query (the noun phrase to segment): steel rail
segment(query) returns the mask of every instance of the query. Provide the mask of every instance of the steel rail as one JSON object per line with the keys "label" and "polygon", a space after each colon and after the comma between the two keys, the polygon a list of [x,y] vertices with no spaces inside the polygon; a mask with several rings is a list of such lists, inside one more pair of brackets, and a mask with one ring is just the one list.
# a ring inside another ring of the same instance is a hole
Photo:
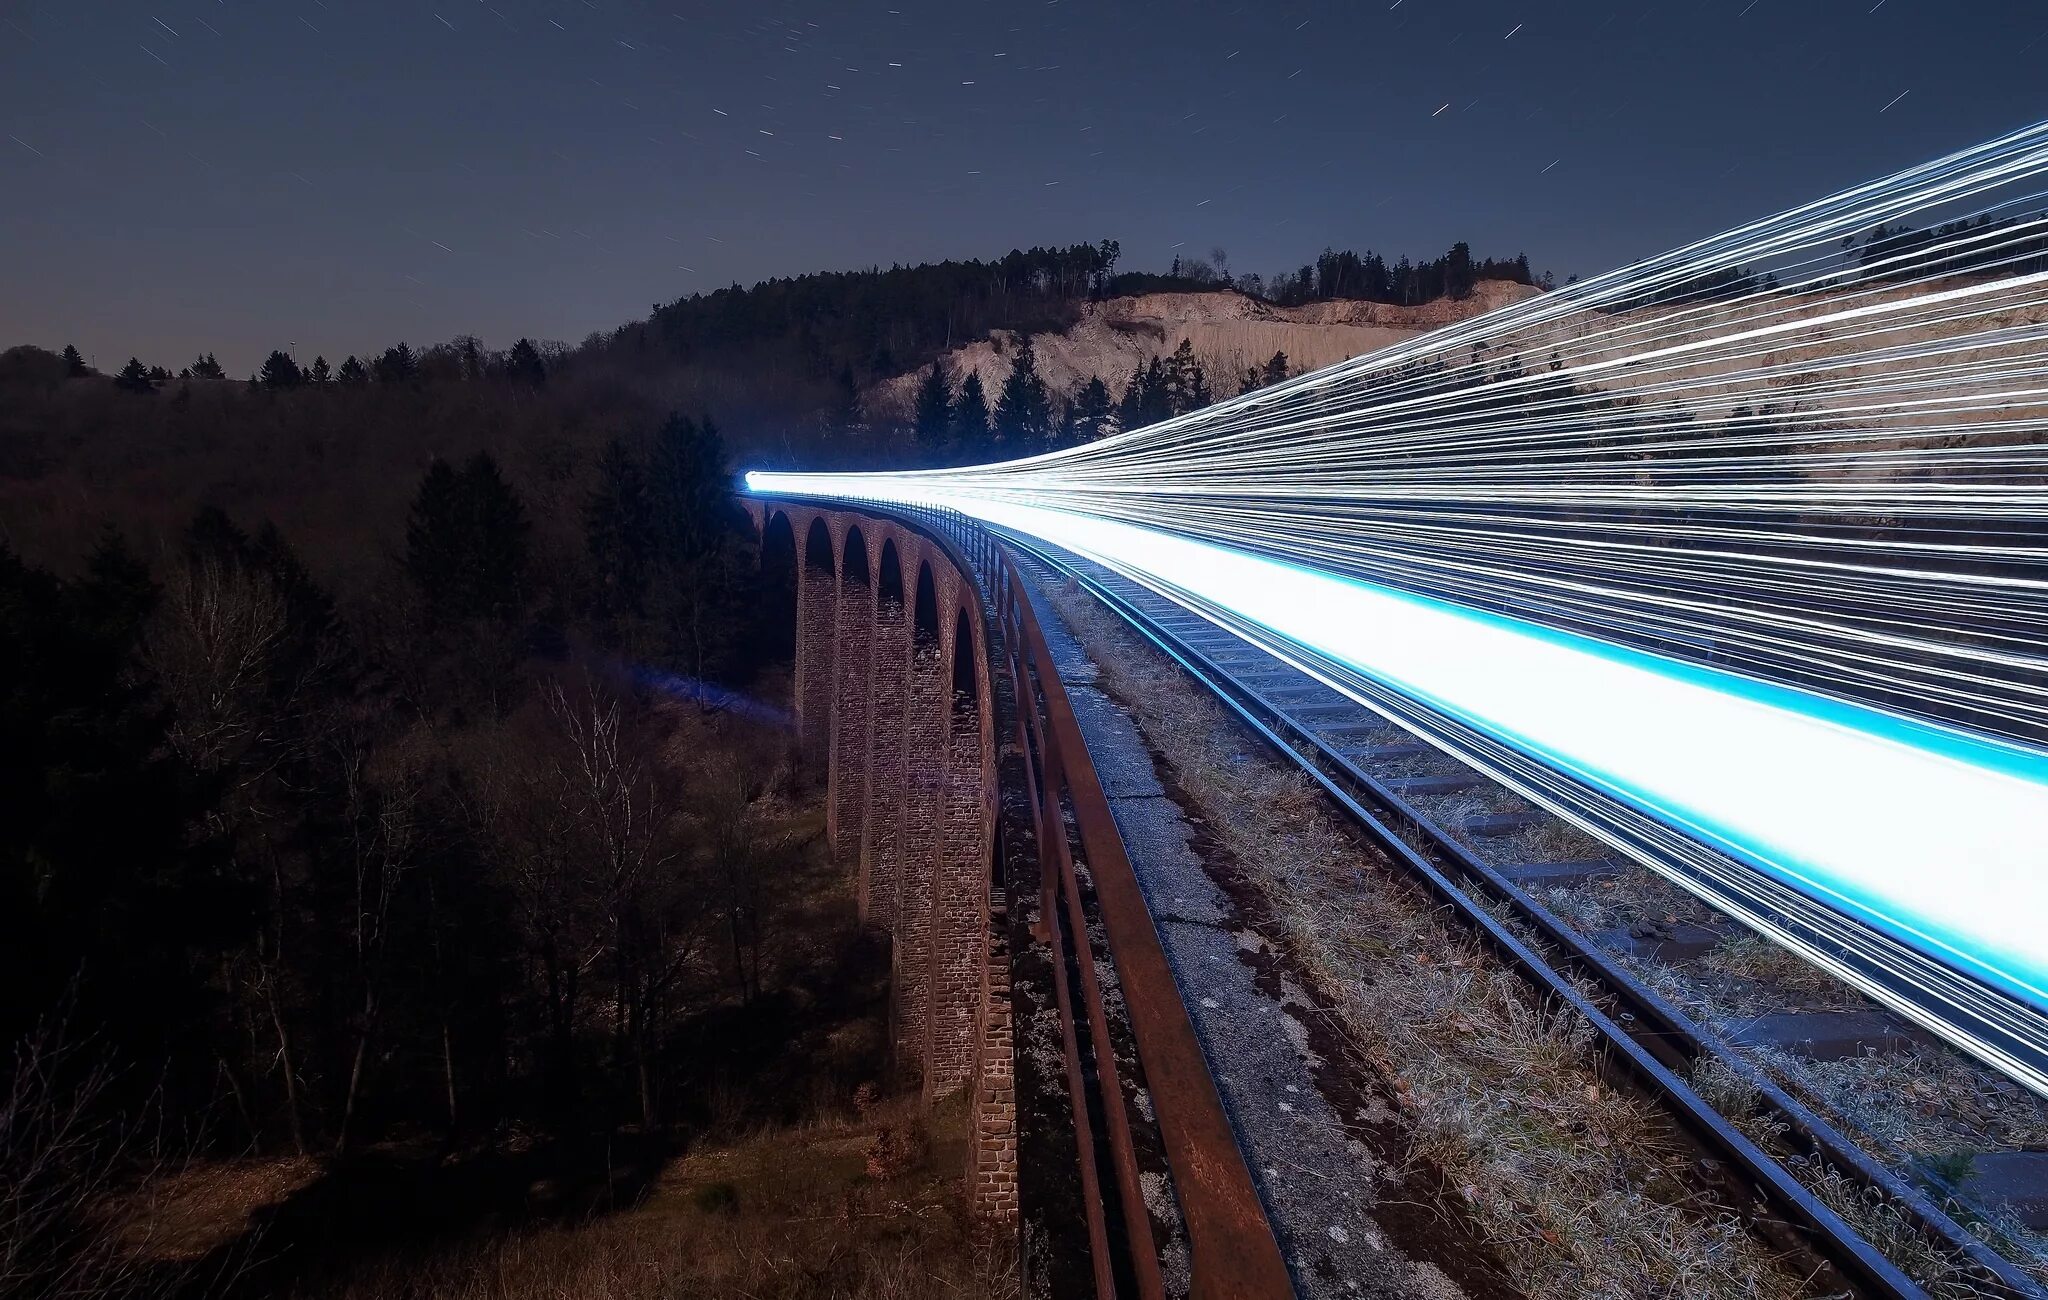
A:
{"label": "steel rail", "polygon": [[[1711,1056],[1733,1069],[1806,1149],[1892,1199],[1920,1234],[1969,1261],[1991,1294],[2038,1299],[2048,1293],[1912,1187],[1885,1169],[1828,1123],[1743,1059],[1718,1037],[1657,996],[1546,908],[1327,742],[1319,733],[1075,563],[1056,547],[1003,530],[1002,543],[1077,582],[1224,702],[1286,761],[1298,765],[1340,805],[1373,842],[1450,906],[1459,919],[1535,983],[1588,1019],[1623,1071],[1664,1102],[1694,1135],[1733,1166],[1808,1244],[1868,1295],[1891,1297],[1922,1296],[1926,1293],[1790,1173],[1704,1101],[1676,1071]],[[1567,967],[1598,985],[1633,1027],[1610,1015],[1447,873],[1445,867],[1501,902]],[[1427,851],[1419,851],[1388,822],[1410,824]],[[1234,630],[1243,644],[1272,654],[1252,629]],[[1276,662],[1314,681],[1317,676],[1276,657]],[[1317,658],[1288,642],[1289,656]]]}

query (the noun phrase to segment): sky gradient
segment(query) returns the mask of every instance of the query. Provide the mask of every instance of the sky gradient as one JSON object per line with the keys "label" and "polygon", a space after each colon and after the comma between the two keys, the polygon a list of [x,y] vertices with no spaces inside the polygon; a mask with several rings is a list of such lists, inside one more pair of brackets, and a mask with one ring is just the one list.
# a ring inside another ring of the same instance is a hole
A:
{"label": "sky gradient", "polygon": [[521,335],[573,341],[696,290],[813,270],[1000,254],[1014,246],[1120,239],[1127,267],[1163,269],[1175,254],[1227,249],[1232,270],[1273,274],[1332,246],[1432,257],[1455,239],[1565,275],[1594,272],[2048,116],[2048,10],[2030,0],[1521,0],[1205,3],[1052,0],[780,4],[620,0],[0,0],[0,343],[76,344],[105,369],[132,355],[176,369],[210,350],[236,375],[290,342],[303,360],[474,333],[500,348]]}

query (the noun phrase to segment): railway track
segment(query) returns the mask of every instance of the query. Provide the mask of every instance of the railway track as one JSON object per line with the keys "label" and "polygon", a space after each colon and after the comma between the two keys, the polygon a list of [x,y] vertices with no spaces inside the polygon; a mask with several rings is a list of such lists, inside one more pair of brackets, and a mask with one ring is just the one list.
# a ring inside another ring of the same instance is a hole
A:
{"label": "railway track", "polygon": [[[1606,1068],[1659,1099],[1716,1162],[1755,1194],[1765,1223],[1793,1234],[1865,1295],[1920,1296],[1928,1292],[1852,1226],[1815,1188],[1824,1179],[1845,1180],[1955,1265],[1944,1283],[1950,1293],[2042,1297],[2047,1291],[1962,1223],[1980,1211],[1952,1195],[1933,1196],[1877,1159],[1757,1064],[1723,1030],[1707,1025],[1670,996],[1670,972],[1711,967],[1716,953],[1744,940],[1741,928],[1710,912],[1693,920],[1590,928],[1576,898],[1629,885],[1639,867],[1611,858],[1579,835],[1580,855],[1516,852],[1532,842],[1570,850],[1575,832],[1259,643],[1253,630],[1238,631],[1105,567],[1024,536],[1003,534],[1022,571],[1044,583],[1076,582],[1214,693],[1270,745],[1305,771],[1386,854],[1446,903],[1464,925],[1538,987],[1585,1018],[1597,1033]],[[1742,1028],[1745,1046],[1852,1057],[1919,1046],[1923,1034],[1871,1003],[1865,1008],[1761,1016]],[[1971,1152],[1996,1167],[2008,1205],[2048,1215],[2048,1157],[2019,1149]],[[1700,1081],[1710,1069],[1736,1081],[1752,1108],[1740,1123],[1703,1098]]]}

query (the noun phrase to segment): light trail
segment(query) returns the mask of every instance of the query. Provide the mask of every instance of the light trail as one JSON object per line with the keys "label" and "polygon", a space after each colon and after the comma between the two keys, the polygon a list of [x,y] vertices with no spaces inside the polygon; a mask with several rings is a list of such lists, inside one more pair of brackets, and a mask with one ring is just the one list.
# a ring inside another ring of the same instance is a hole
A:
{"label": "light trail", "polygon": [[2048,302],[2048,123],[1265,390],[1076,449],[970,469],[867,475],[749,474],[752,491],[938,506],[1067,547],[1315,665],[1325,680],[2048,1094]]}

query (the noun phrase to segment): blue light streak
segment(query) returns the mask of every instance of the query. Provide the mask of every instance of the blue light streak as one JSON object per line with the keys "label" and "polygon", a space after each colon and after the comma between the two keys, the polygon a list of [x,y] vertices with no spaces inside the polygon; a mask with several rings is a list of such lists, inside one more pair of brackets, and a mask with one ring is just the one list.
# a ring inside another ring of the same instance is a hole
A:
{"label": "blue light streak", "polygon": [[953,509],[1197,596],[1390,687],[2043,1011],[2048,1001],[2048,754],[1877,709],[1155,529],[1000,499],[1003,495],[912,476],[751,474],[746,482],[756,492],[866,499]]}

